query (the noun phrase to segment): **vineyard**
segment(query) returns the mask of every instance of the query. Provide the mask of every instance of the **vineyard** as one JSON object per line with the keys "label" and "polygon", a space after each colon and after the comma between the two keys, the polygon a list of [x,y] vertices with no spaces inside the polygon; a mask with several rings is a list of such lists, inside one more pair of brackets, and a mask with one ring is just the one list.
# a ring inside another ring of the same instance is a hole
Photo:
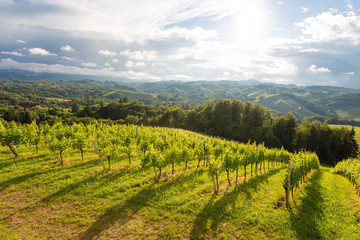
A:
{"label": "vineyard", "polygon": [[343,175],[349,179],[356,187],[358,190],[359,192],[360,190],[360,163],[359,159],[348,159],[338,163],[335,167],[333,171],[336,173]]}
{"label": "vineyard", "polygon": [[[351,216],[345,221],[331,218],[349,226],[340,231],[339,226],[327,225],[320,226],[318,216],[311,216],[312,221],[302,222],[302,211],[309,196],[310,187],[316,187],[321,174],[325,180],[332,174],[320,170],[319,162],[315,154],[304,152],[292,154],[282,149],[268,149],[256,143],[241,144],[178,129],[157,128],[129,125],[108,125],[95,122],[89,125],[75,124],[69,126],[58,123],[52,126],[31,124],[27,125],[6,124],[0,126],[1,135],[0,180],[1,199],[0,208],[0,238],[11,239],[35,238],[84,239],[120,237],[125,238],[175,239],[240,238],[254,239],[265,238],[279,238],[283,236],[288,239],[327,238],[325,232],[336,229],[336,234],[348,234],[350,240],[360,232],[357,222],[357,207],[343,206]],[[354,189],[346,187],[343,193],[352,199],[357,197]],[[310,225],[318,231],[313,232],[306,230]]]}

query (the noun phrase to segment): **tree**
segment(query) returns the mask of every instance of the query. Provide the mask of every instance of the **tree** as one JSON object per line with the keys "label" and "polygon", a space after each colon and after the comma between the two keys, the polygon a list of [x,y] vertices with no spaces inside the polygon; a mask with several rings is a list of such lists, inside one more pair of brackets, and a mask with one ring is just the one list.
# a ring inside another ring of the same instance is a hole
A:
{"label": "tree", "polygon": [[225,127],[229,125],[231,123],[232,119],[232,110],[231,101],[229,100],[221,100],[220,102],[215,105],[214,116],[215,123],[216,127],[216,131],[217,135],[225,137]]}
{"label": "tree", "polygon": [[75,113],[79,112],[80,108],[77,102],[75,101],[73,101],[72,104],[72,112]]}
{"label": "tree", "polygon": [[289,151],[293,151],[294,147],[294,142],[296,134],[296,129],[297,125],[296,122],[296,118],[290,113],[287,114],[287,115],[279,117],[280,118],[275,118],[272,126],[272,130],[274,134],[279,140],[281,144],[285,149]]}

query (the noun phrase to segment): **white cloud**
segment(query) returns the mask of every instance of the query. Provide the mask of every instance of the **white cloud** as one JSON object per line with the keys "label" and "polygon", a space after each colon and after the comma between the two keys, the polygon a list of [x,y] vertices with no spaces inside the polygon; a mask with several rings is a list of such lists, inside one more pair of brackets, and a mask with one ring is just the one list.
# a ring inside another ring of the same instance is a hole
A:
{"label": "white cloud", "polygon": [[72,61],[76,59],[74,58],[65,56],[61,56],[63,57],[61,58],[69,61]]}
{"label": "white cloud", "polygon": [[131,61],[127,61],[125,65],[127,68],[143,67],[144,67],[147,65],[143,62],[137,62]]}
{"label": "white cloud", "polygon": [[167,1],[161,0],[134,0],[130,1],[126,0],[79,1],[67,0],[58,1],[42,0],[38,0],[26,5],[28,11],[22,11],[21,14],[13,14],[18,12],[17,9],[23,7],[25,3],[12,0],[12,4],[0,16],[0,22],[4,23],[8,23],[13,26],[37,26],[46,29],[52,29],[80,33],[84,36],[84,32],[96,38],[110,37],[113,39],[119,39],[131,42],[145,41],[158,33],[159,29],[165,29],[168,25],[196,18],[208,18],[214,20],[223,19],[230,16],[246,13],[249,8],[263,3],[263,0],[211,0],[207,1],[199,0],[185,0],[179,1],[171,0]]}
{"label": "white cloud", "polygon": [[194,80],[193,77],[192,77],[188,75],[174,74],[176,75],[167,75],[163,77],[165,81],[166,80],[172,80],[187,81]]}
{"label": "white cloud", "polygon": [[60,50],[68,52],[72,52],[76,50],[69,45],[64,45],[66,46],[62,46],[60,49]]}
{"label": "white cloud", "polygon": [[330,8],[327,10],[332,14],[336,14],[340,11],[338,9]]}
{"label": "white cloud", "polygon": [[313,73],[329,73],[332,71],[329,69],[324,67],[316,68],[318,67],[314,64],[313,64],[308,68],[308,72],[309,71]]}
{"label": "white cloud", "polygon": [[112,59],[112,62],[115,63],[119,62],[119,60],[117,59]]}
{"label": "white cloud", "polygon": [[312,37],[312,40],[319,42],[326,42],[336,40],[346,40],[350,42],[355,45],[360,45],[360,16],[346,16],[339,14],[332,14],[329,12],[325,12],[313,17],[306,18],[303,22],[294,24],[297,26],[301,27],[303,33]]}
{"label": "white cloud", "polygon": [[113,57],[117,55],[117,53],[113,51],[105,50],[99,50],[98,53],[105,56],[109,56]]}
{"label": "white cloud", "polygon": [[105,63],[104,66],[109,67],[111,67],[111,64],[109,63]]}
{"label": "white cloud", "polygon": [[50,56],[58,56],[55,54],[51,53],[48,51],[44,49],[40,48],[30,48],[32,49],[28,49],[28,50],[31,55],[35,55]]}
{"label": "white cloud", "polygon": [[355,75],[355,73],[353,72],[345,72],[346,75]]}
{"label": "white cloud", "polygon": [[95,68],[96,67],[96,63],[90,62],[85,62],[81,63],[82,66],[87,67]]}
{"label": "white cloud", "polygon": [[206,30],[201,27],[197,27],[190,29],[186,28],[175,27],[167,29],[158,32],[158,34],[154,36],[154,39],[182,39],[187,40],[196,41],[214,38],[218,36],[218,32],[215,30]]}
{"label": "white cloud", "polygon": [[15,51],[10,51],[12,52],[7,51],[3,51],[0,53],[8,55],[21,56],[25,56],[23,54]]}
{"label": "white cloud", "polygon": [[17,43],[26,44],[26,41],[22,40],[16,40]]}
{"label": "white cloud", "polygon": [[112,67],[105,67],[107,68],[102,68],[102,70],[107,71],[112,71],[116,70]]}
{"label": "white cloud", "polygon": [[70,74],[81,75],[100,76],[104,76],[124,78],[142,80],[161,80],[160,78],[147,73],[141,72],[128,71],[128,72],[123,71],[119,72],[114,71],[110,68],[100,69],[94,69],[84,68],[73,66],[67,66],[59,64],[30,63],[20,62],[14,61],[14,60],[10,58],[5,59],[0,59],[0,69],[17,69],[29,71],[39,73],[53,73]]}
{"label": "white cloud", "polygon": [[302,13],[305,13],[309,11],[311,9],[304,7],[302,7],[301,10]]}
{"label": "white cloud", "polygon": [[126,51],[122,51],[121,50],[120,55],[126,56],[130,59],[138,61],[149,61],[156,60],[158,52],[154,50],[147,51],[147,50],[136,51],[132,51],[129,49],[124,50]]}

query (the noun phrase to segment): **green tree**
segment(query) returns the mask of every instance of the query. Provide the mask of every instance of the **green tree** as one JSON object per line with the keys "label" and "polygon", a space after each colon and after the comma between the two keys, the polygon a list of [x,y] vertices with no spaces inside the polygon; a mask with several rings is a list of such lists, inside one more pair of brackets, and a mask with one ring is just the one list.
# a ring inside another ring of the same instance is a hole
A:
{"label": "green tree", "polygon": [[72,112],[75,113],[79,112],[80,108],[77,102],[75,101],[73,101],[72,104]]}
{"label": "green tree", "polygon": [[274,119],[272,127],[272,130],[275,136],[279,139],[280,143],[285,149],[289,151],[293,151],[294,149],[294,143],[296,134],[296,130],[297,126],[296,119],[291,113],[288,113],[287,115],[279,117]]}

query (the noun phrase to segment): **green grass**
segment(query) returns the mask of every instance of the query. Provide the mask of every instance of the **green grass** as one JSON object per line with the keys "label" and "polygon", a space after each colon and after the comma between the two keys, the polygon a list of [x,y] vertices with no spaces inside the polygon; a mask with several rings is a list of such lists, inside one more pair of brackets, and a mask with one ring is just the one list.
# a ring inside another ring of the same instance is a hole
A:
{"label": "green grass", "polygon": [[166,168],[160,181],[154,181],[152,169],[143,169],[139,166],[140,156],[134,157],[132,165],[128,165],[126,156],[121,156],[114,161],[110,171],[102,171],[102,167],[93,150],[89,149],[85,152],[85,161],[81,162],[79,152],[69,151],[65,153],[65,165],[60,167],[52,154],[42,146],[38,155],[33,154],[34,148],[18,147],[21,158],[15,159],[8,148],[0,148],[0,239],[192,239],[360,239],[360,200],[352,185],[342,176],[332,174],[326,169],[312,172],[305,183],[294,194],[291,210],[285,207],[284,191],[282,184],[287,169],[280,166],[247,178],[246,184],[240,177],[238,187],[234,183],[234,174],[232,174],[232,185],[228,186],[225,173],[220,176],[220,193],[213,195],[213,185],[204,166],[196,170],[197,162],[193,162],[185,172],[183,166],[177,166],[175,174],[171,175],[171,167]]}
{"label": "green grass", "polygon": [[335,111],[341,118],[349,119],[360,120],[360,108],[355,106],[340,106],[342,107],[337,107]]}
{"label": "green grass", "polygon": [[134,101],[139,99],[146,100],[152,100],[157,99],[157,95],[155,94],[150,93],[136,92],[120,89],[121,90],[116,90],[111,92],[104,95],[104,97],[117,100],[120,97],[127,97],[130,99],[128,100]]}
{"label": "green grass", "polygon": [[[358,144],[360,145],[360,127],[356,127],[356,126],[354,127],[355,133],[355,138]],[[329,123],[329,127],[334,128],[340,128],[344,127],[348,129],[352,129],[352,126],[348,125],[330,125]]]}

